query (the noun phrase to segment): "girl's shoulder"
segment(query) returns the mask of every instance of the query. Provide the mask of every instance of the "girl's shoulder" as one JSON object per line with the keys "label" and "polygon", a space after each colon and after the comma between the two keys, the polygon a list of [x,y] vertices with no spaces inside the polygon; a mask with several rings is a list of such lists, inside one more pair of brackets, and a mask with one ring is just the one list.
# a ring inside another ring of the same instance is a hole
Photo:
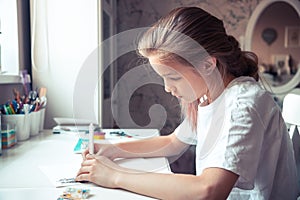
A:
{"label": "girl's shoulder", "polygon": [[250,77],[243,76],[235,79],[228,85],[225,91],[226,98],[232,98],[232,100],[249,102],[249,103],[261,99],[267,100],[272,99],[272,98],[268,91],[265,90],[260,83],[255,80],[254,78]]}
{"label": "girl's shoulder", "polygon": [[264,115],[267,113],[271,114],[275,110],[279,112],[280,110],[279,106],[274,100],[271,94],[263,88],[261,84],[254,79],[250,77],[239,77],[232,81],[228,86],[225,91],[227,111],[232,110],[238,111],[239,110],[246,110],[249,112],[261,113],[258,115]]}

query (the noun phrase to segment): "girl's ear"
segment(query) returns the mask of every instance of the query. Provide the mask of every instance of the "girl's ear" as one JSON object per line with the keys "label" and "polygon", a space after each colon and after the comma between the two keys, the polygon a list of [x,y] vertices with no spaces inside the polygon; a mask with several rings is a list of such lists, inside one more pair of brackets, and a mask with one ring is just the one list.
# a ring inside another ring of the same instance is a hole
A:
{"label": "girl's ear", "polygon": [[213,57],[209,56],[211,57],[206,58],[204,62],[204,70],[203,70],[207,76],[208,75],[210,74],[215,70],[217,62],[217,61],[215,57]]}

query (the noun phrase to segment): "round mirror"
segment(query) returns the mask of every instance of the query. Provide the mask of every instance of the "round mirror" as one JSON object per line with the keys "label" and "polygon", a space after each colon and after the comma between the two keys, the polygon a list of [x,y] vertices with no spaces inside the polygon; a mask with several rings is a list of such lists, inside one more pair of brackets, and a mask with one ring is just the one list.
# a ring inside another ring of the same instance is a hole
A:
{"label": "round mirror", "polygon": [[252,14],[251,18],[249,20],[245,37],[245,50],[252,51],[257,54],[259,61],[259,68],[261,73],[262,81],[268,90],[276,94],[284,94],[288,92],[298,85],[300,81],[300,11],[300,2],[297,0],[263,0],[256,8]]}

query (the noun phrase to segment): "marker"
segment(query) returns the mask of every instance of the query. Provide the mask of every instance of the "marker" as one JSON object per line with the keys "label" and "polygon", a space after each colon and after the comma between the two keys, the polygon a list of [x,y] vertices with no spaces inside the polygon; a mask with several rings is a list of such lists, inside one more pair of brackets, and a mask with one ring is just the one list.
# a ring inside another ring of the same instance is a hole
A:
{"label": "marker", "polygon": [[94,154],[94,127],[92,123],[89,125],[89,145],[88,143],[89,154],[92,154],[90,155]]}

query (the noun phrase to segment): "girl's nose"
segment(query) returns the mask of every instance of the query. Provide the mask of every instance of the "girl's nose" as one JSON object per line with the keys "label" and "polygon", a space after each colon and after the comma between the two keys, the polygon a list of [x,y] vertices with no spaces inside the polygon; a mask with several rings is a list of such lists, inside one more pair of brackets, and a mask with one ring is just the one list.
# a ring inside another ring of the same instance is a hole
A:
{"label": "girl's nose", "polygon": [[165,85],[165,87],[164,88],[167,93],[170,93],[171,92],[169,87]]}
{"label": "girl's nose", "polygon": [[173,86],[164,85],[166,86],[164,87],[166,92],[171,93],[173,93],[175,89]]}

